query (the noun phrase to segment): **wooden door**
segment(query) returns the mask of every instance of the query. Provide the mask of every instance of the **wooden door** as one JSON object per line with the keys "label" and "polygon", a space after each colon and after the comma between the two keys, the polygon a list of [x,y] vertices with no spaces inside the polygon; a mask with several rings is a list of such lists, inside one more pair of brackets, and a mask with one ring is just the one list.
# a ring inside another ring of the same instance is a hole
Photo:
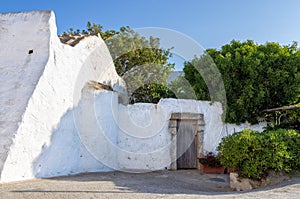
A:
{"label": "wooden door", "polygon": [[177,163],[177,169],[196,169],[197,167],[197,153],[195,137],[196,131],[195,127],[192,123],[192,121],[186,120],[179,120],[177,123],[177,158],[178,156]]}

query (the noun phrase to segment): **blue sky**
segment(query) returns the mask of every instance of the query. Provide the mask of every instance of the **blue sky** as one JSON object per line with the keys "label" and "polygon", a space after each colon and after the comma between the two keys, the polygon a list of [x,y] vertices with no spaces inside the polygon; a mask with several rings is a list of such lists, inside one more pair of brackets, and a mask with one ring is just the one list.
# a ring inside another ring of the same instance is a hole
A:
{"label": "blue sky", "polygon": [[54,10],[56,15],[59,34],[70,27],[79,28],[84,28],[87,21],[95,22],[103,25],[105,29],[117,29],[121,26],[128,25],[133,28],[150,27],[159,27],[173,29],[189,36],[195,40],[205,48],[219,48],[233,39],[242,40],[251,39],[259,43],[264,43],[267,41],[274,41],[283,44],[289,44],[293,41],[300,41],[300,0],[210,0],[147,0],[117,0],[111,1],[107,0],[103,1],[99,0],[73,1],[67,0],[50,0],[46,1],[40,0],[0,0],[0,12],[13,12],[37,10]]}
{"label": "blue sky", "polygon": [[[59,34],[71,27],[81,29],[85,28],[87,21],[95,22],[104,26],[104,29],[119,29],[119,27],[128,25],[132,28],[155,27],[173,29],[190,37],[204,48],[219,48],[223,45],[228,43],[233,39],[243,41],[251,39],[258,43],[264,43],[267,41],[273,41],[282,44],[290,44],[294,41],[300,42],[300,0],[183,0],[116,0],[112,1],[108,0],[97,0],[76,1],[64,0],[1,0],[0,12],[14,12],[38,10],[54,10],[56,17]],[[180,57],[175,56],[174,61],[179,69],[180,69],[184,60]]]}

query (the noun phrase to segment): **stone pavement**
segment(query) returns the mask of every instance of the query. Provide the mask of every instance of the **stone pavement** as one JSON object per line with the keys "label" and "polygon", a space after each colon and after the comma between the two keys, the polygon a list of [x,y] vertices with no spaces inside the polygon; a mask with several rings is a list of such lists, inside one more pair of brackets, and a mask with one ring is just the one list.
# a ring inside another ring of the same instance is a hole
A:
{"label": "stone pavement", "polygon": [[268,188],[254,190],[247,192],[231,192],[229,185],[229,176],[225,174],[202,174],[195,170],[180,170],[178,171],[159,171],[148,173],[142,173],[138,174],[118,172],[96,173],[91,173],[65,177],[60,177],[48,179],[39,179],[20,182],[10,183],[0,185],[0,198],[41,198],[45,199],[56,198],[115,198],[119,199],[126,198],[134,198],[138,199],[143,198],[286,198],[293,199],[300,198],[300,174],[292,179]]}

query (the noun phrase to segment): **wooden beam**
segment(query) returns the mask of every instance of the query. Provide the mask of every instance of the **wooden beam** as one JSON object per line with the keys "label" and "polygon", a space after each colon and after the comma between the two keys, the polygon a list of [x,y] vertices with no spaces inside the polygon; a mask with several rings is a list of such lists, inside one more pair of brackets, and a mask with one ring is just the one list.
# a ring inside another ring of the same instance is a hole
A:
{"label": "wooden beam", "polygon": [[262,112],[269,112],[282,111],[289,110],[300,109],[300,106],[298,105],[293,105],[289,106],[276,108],[268,109],[263,110]]}

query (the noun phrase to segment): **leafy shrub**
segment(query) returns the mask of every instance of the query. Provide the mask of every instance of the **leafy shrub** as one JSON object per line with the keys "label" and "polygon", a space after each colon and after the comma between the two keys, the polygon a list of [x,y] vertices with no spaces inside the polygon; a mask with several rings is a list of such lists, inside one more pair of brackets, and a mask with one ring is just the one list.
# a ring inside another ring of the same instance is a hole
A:
{"label": "leafy shrub", "polygon": [[278,129],[273,131],[267,131],[260,133],[256,131],[246,130],[232,134],[231,136],[224,137],[218,147],[218,158],[223,166],[230,168],[234,171],[239,173],[240,176],[247,177],[253,179],[262,179],[267,173],[267,171],[272,170],[279,172],[285,172],[289,173],[300,169],[300,152],[299,148],[300,144],[300,135],[297,131],[293,130]]}

